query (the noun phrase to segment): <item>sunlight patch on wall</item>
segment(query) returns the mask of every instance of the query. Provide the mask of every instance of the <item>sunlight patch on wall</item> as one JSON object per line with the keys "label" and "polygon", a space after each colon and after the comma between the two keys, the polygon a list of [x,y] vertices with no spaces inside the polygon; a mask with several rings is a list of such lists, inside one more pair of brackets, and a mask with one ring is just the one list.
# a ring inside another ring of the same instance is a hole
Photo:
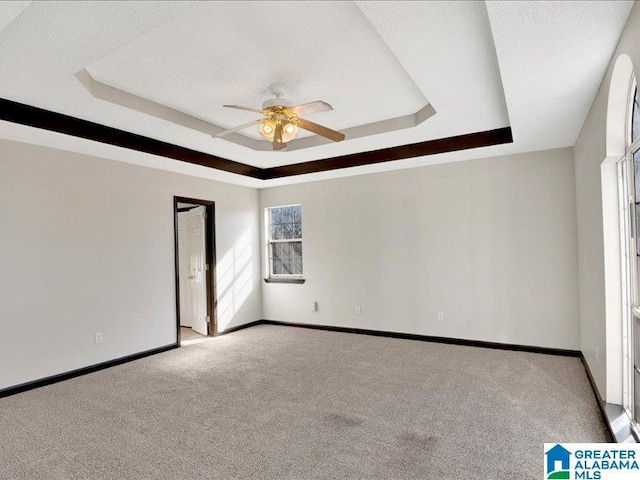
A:
{"label": "sunlight patch on wall", "polygon": [[253,229],[249,228],[217,264],[217,289],[218,301],[217,308],[218,330],[221,332],[227,329],[235,315],[248,298],[253,289],[252,248]]}

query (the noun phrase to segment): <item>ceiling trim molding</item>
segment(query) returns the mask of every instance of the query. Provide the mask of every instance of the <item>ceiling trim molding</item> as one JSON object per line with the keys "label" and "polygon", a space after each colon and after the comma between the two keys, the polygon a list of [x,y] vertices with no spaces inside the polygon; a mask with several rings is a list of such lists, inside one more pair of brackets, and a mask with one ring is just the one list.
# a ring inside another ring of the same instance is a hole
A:
{"label": "ceiling trim molding", "polygon": [[323,159],[269,168],[264,171],[266,179],[272,179],[285,177],[374,164],[416,157],[432,155],[436,154],[509,143],[513,142],[511,126],[497,129],[432,140],[411,144]]}
{"label": "ceiling trim molding", "polygon": [[[213,136],[225,131],[229,128],[202,119],[163,104],[129,92],[94,79],[87,69],[82,69],[74,75],[85,89],[95,98],[130,109]],[[426,103],[416,112],[367,124],[359,125],[340,130],[345,136],[345,140],[353,139],[415,127],[419,125],[437,113],[431,103]],[[257,151],[272,151],[272,144],[259,139],[255,139],[237,132],[233,132],[217,140],[230,142]],[[332,143],[332,141],[317,135],[300,138],[286,143],[286,151],[299,150]]]}
{"label": "ceiling trim molding", "polygon": [[20,124],[64,134],[151,154],[238,174],[259,179],[263,179],[262,169],[216,156],[172,144],[140,135],[62,114],[5,99],[0,99],[0,120]]}
{"label": "ceiling trim molding", "polygon": [[263,180],[355,167],[404,159],[509,143],[513,142],[511,127],[507,127],[417,143],[305,162],[263,169],[173,144],[59,113],[5,99],[0,98],[0,120],[60,133],[150,154]]}

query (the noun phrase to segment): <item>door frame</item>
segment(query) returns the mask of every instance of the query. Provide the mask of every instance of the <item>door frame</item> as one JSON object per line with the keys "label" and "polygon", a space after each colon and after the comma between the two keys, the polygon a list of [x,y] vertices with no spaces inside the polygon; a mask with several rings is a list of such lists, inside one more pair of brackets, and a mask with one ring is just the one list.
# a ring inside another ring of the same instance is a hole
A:
{"label": "door frame", "polygon": [[174,207],[174,248],[176,311],[176,339],[178,345],[180,345],[180,300],[179,255],[178,244],[179,239],[178,228],[179,224],[178,215],[178,203],[189,203],[205,207],[206,216],[205,223],[205,235],[206,263],[209,267],[206,274],[207,315],[209,318],[208,336],[218,336],[217,307],[217,300],[215,279],[216,263],[215,222],[215,202],[206,200],[197,199],[186,197],[174,196],[173,209]]}

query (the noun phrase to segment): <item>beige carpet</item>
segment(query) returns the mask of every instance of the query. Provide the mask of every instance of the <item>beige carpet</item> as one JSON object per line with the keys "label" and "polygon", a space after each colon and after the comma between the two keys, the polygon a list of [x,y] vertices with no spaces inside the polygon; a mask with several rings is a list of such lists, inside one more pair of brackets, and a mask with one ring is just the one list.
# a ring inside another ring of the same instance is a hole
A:
{"label": "beige carpet", "polygon": [[536,479],[542,477],[543,442],[600,442],[608,439],[583,367],[578,359],[276,326],[259,326],[0,400],[0,479],[257,479],[345,479],[350,478],[467,480]]}

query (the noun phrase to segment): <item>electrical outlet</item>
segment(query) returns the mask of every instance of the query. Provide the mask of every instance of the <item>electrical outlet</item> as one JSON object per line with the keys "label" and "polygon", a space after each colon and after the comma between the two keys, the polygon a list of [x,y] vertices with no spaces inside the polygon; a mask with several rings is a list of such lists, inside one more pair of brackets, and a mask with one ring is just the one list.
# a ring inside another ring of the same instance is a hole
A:
{"label": "electrical outlet", "polygon": [[103,336],[102,332],[100,332],[95,334],[95,344],[102,344],[103,342]]}
{"label": "electrical outlet", "polygon": [[438,321],[444,321],[444,312],[442,311],[438,311],[437,314]]}
{"label": "electrical outlet", "polygon": [[355,312],[357,315],[361,315],[362,313],[362,307],[359,305],[355,305]]}

